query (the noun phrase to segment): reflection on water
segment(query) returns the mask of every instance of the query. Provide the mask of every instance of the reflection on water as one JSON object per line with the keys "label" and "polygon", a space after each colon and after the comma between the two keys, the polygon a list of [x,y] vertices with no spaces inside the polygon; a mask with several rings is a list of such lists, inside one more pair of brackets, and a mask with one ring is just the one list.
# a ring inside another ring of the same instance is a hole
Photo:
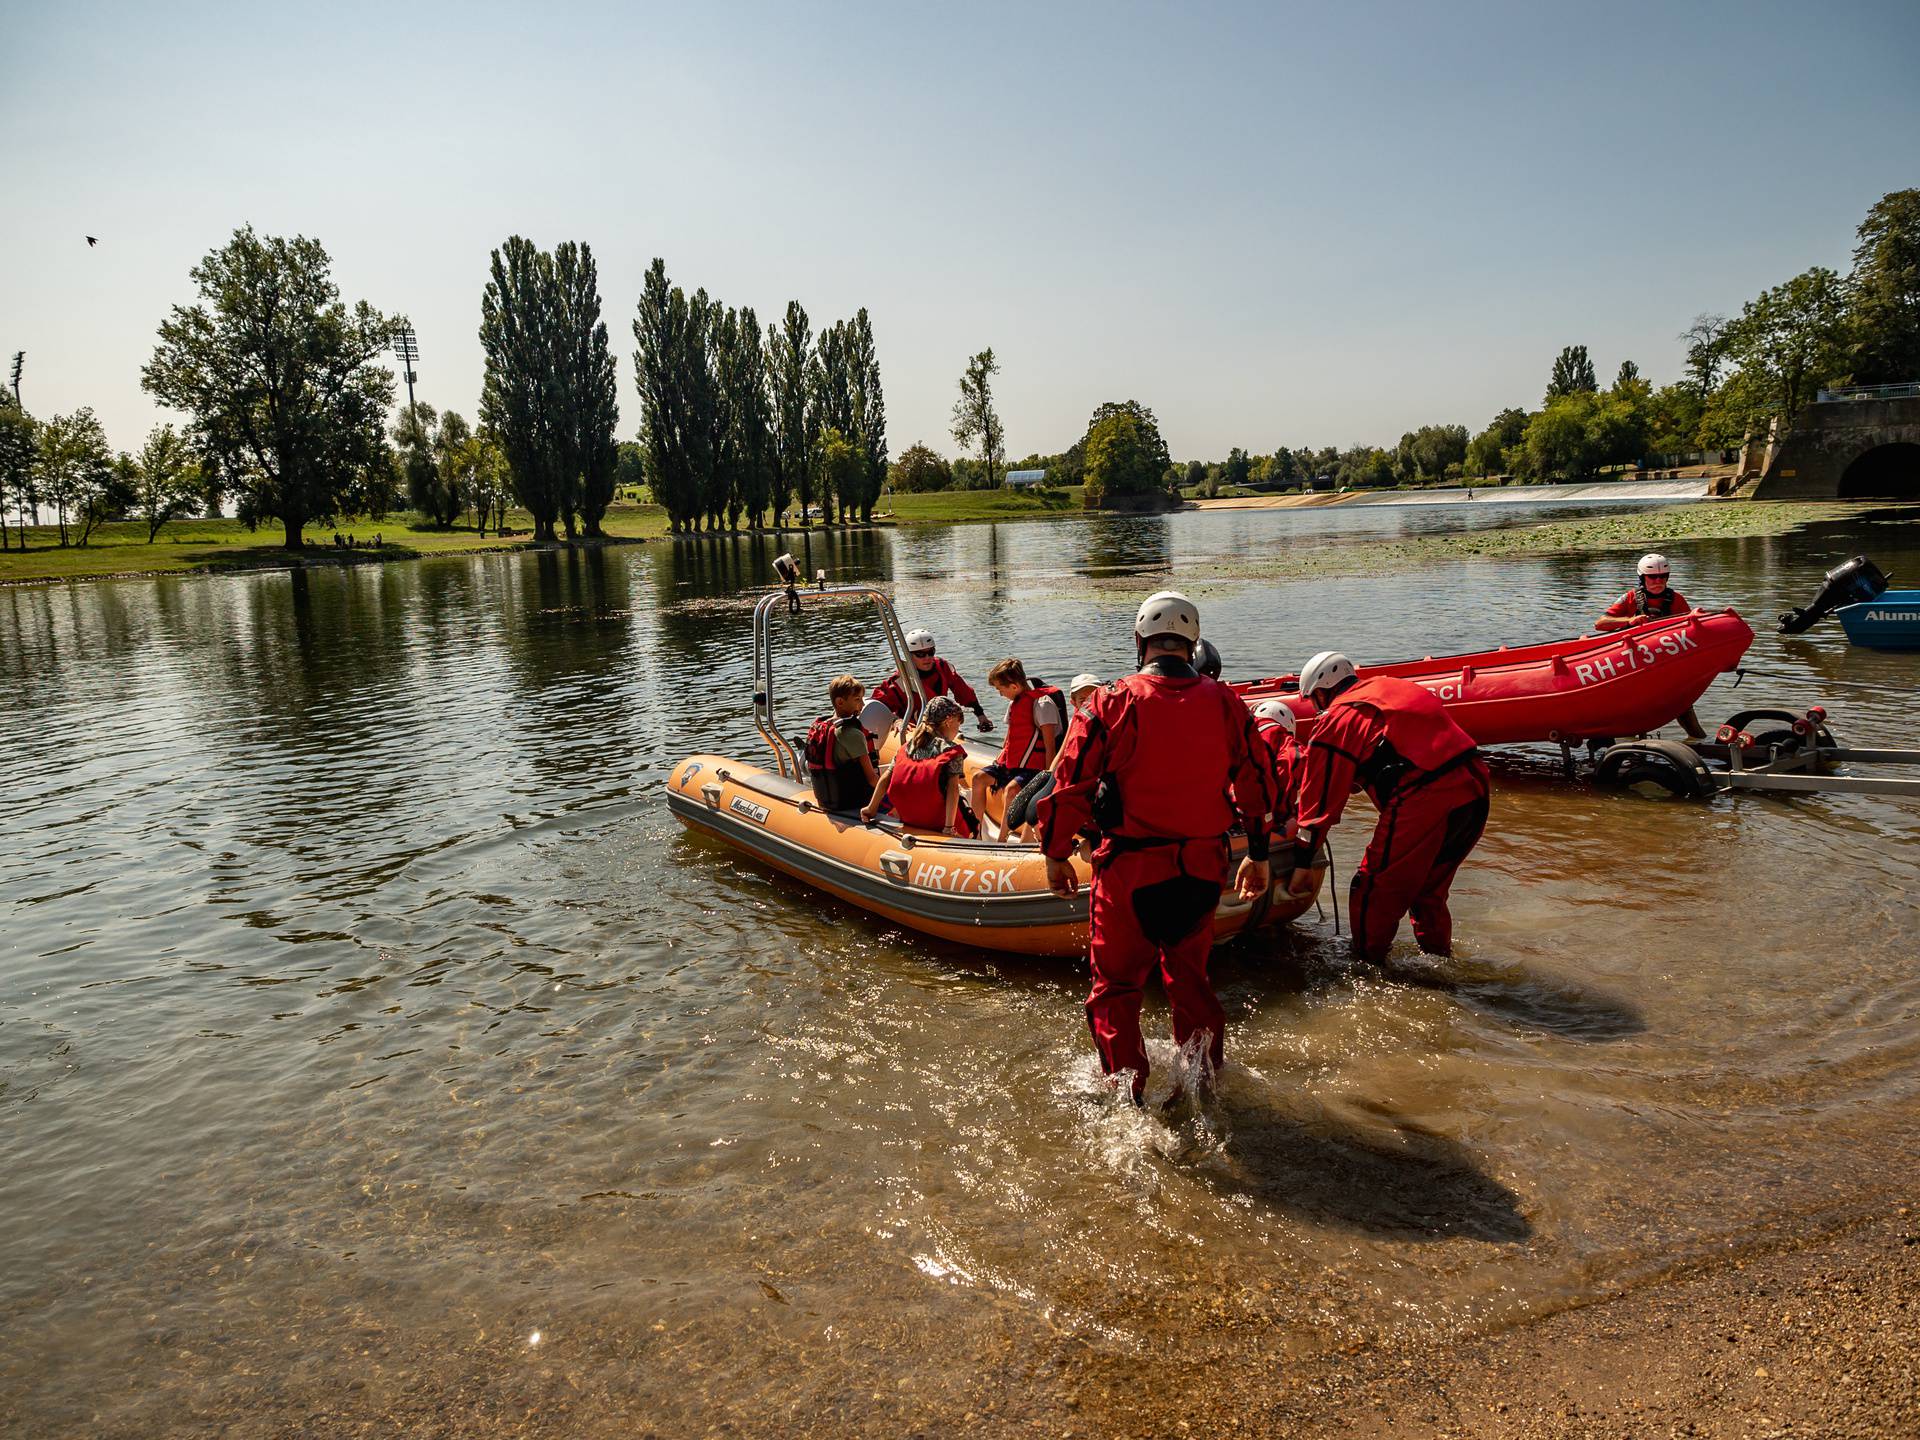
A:
{"label": "reflection on water", "polygon": [[[627,1412],[777,1429],[778,1406],[904,1416],[1033,1392],[1006,1358],[1200,1353],[1231,1334],[1281,1353],[1527,1314],[1608,1288],[1872,1185],[1856,1156],[1912,1137],[1920,1072],[1920,980],[1912,966],[1920,808],[1860,796],[1691,806],[1604,795],[1559,780],[1546,753],[1501,758],[1493,828],[1458,888],[1460,962],[1415,984],[1351,973],[1327,919],[1221,953],[1215,971],[1233,1029],[1219,1098],[1161,1116],[1116,1106],[1094,1075],[1080,1011],[1085,970],[932,945],[825,904],[672,824],[660,797],[668,767],[692,748],[759,755],[748,708],[748,591],[789,544],[806,568],[885,582],[973,680],[1007,653],[1048,677],[1123,669],[1134,595],[1079,576],[1192,582],[1232,674],[1278,673],[1330,644],[1376,660],[1576,633],[1625,585],[1633,556],[1566,555],[1282,587],[1208,581],[1206,565],[1333,532],[1484,525],[1486,514],[1412,509],[1226,513],[687,543],[279,575],[0,591],[0,731],[6,755],[7,843],[0,851],[0,1208],[0,1412],[30,1433],[222,1423],[238,1412],[296,1430],[314,1413],[408,1415],[408,1405],[557,1406],[592,1430]],[[1740,692],[1719,681],[1701,711],[1822,700],[1848,740],[1904,743],[1914,659],[1848,649],[1837,631],[1786,642],[1768,622],[1860,548],[1897,573],[1920,572],[1917,528],[1897,515],[1776,538],[1670,546],[1686,594],[1747,612],[1760,632]],[[826,676],[886,668],[875,629],[846,612],[782,621],[781,712],[793,723],[823,706]]]}

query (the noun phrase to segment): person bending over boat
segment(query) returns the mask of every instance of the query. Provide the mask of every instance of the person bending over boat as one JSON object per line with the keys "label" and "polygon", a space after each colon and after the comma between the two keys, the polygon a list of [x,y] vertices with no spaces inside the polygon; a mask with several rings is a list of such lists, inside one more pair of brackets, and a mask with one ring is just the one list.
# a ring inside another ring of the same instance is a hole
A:
{"label": "person bending over boat", "polygon": [[878,779],[877,748],[873,737],[860,722],[865,686],[848,673],[833,679],[828,689],[833,713],[817,718],[809,728],[803,747],[816,802],[827,811],[857,811],[869,802]]}
{"label": "person bending over boat", "polygon": [[[1005,806],[1010,810],[1021,789],[1052,766],[1063,734],[1066,705],[1058,689],[1028,678],[1021,661],[1011,657],[996,664],[989,673],[989,683],[1009,704],[1006,736],[996,761],[976,772],[972,782],[971,802],[976,814],[984,816],[986,795],[1005,790]],[[1011,827],[1003,824],[1000,839],[1005,842],[1011,838]]]}
{"label": "person bending over boat", "polygon": [[1339,652],[1322,651],[1304,664],[1298,683],[1318,712],[1301,773],[1290,892],[1312,894],[1311,861],[1356,789],[1364,788],[1380,813],[1374,834],[1351,882],[1349,909],[1352,944],[1363,961],[1383,965],[1402,918],[1411,915],[1414,936],[1424,952],[1442,957],[1451,954],[1452,922],[1447,900],[1453,877],[1484,831],[1489,811],[1489,774],[1472,738],[1448,716],[1439,699],[1424,687],[1394,676],[1357,677],[1352,662]]}
{"label": "person bending over boat", "polygon": [[890,798],[898,821],[910,828],[970,839],[976,833],[973,818],[961,798],[965,750],[958,740],[965,719],[959,703],[949,696],[937,696],[928,702],[920,721],[912,728],[892,763],[882,773],[871,800],[860,810],[863,821],[872,822]]}
{"label": "person bending over boat", "polygon": [[[928,699],[938,696],[950,696],[974,713],[982,733],[991,732],[993,726],[975,692],[950,663],[937,655],[935,639],[931,632],[922,627],[907,632],[906,640],[910,662],[917,675],[921,695]],[[874,699],[886,705],[896,717],[911,722],[917,719],[919,703],[897,670],[875,688]]]}
{"label": "person bending over boat", "polygon": [[1090,952],[1093,983],[1085,1008],[1102,1068],[1108,1076],[1129,1075],[1132,1098],[1142,1103],[1149,1070],[1139,1019],[1144,984],[1157,964],[1168,994],[1175,1042],[1204,1056],[1203,1077],[1223,1064],[1224,1014],[1206,976],[1216,908],[1227,878],[1229,832],[1238,824],[1246,831],[1247,853],[1235,876],[1236,890],[1251,902],[1269,885],[1267,816],[1272,808],[1263,750],[1250,710],[1232,689],[1198,674],[1192,662],[1200,635],[1197,608],[1177,592],[1160,592],[1141,604],[1134,627],[1139,672],[1096,690],[1068,736],[1053,791],[1038,807],[1049,887],[1062,898],[1074,895],[1079,883],[1069,860],[1080,829],[1094,823],[1096,789],[1102,789],[1099,845],[1093,857]]}
{"label": "person bending over boat", "polygon": [[1266,745],[1269,762],[1270,788],[1274,799],[1273,826],[1274,830],[1284,830],[1293,814],[1304,756],[1296,740],[1296,719],[1290,707],[1280,700],[1265,700],[1254,706],[1253,713],[1257,728]]}
{"label": "person bending over boat", "polygon": [[[1638,561],[1636,585],[1611,604],[1595,622],[1596,630],[1604,633],[1624,630],[1687,613],[1691,608],[1683,595],[1670,585],[1670,563],[1663,554],[1649,553]],[[1693,708],[1689,708],[1678,718],[1690,740],[1699,741],[1707,738]]]}
{"label": "person bending over boat", "polygon": [[[1021,788],[1004,810],[1008,833],[1027,831],[1035,821],[1037,804],[1053,790],[1065,742],[1056,753],[1053,762],[1036,780]],[[1068,698],[1071,709],[1067,721],[1068,733],[1083,714],[1086,703],[1101,686],[1099,679],[1091,674],[1082,673],[1074,677],[1068,688]]]}

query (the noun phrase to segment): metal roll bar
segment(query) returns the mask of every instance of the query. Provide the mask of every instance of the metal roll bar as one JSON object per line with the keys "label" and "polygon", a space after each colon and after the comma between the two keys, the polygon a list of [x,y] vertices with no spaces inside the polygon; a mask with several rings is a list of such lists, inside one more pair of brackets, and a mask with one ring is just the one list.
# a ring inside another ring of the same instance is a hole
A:
{"label": "metal roll bar", "polygon": [[776,608],[785,607],[790,614],[798,615],[803,601],[836,603],[871,599],[879,613],[881,626],[897,672],[910,688],[916,711],[926,700],[917,669],[908,661],[904,633],[889,597],[878,588],[863,585],[827,586],[822,578],[809,590],[791,582],[782,590],[764,595],[756,602],[753,619],[754,716],[757,729],[772,751],[781,776],[806,781],[804,765],[778,724],[775,712],[775,681],[770,618]]}

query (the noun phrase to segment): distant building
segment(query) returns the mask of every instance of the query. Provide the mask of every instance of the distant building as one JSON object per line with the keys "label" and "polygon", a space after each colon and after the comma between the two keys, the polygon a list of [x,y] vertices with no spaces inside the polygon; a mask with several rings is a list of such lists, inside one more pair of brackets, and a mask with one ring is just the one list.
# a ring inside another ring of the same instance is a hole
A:
{"label": "distant building", "polygon": [[1334,487],[1333,476],[1324,474],[1312,477],[1308,483],[1311,489],[1315,491],[1331,491]]}
{"label": "distant building", "polygon": [[1044,485],[1046,473],[1046,469],[1032,469],[1006,472],[1005,483],[1008,488],[1019,489],[1030,489]]}

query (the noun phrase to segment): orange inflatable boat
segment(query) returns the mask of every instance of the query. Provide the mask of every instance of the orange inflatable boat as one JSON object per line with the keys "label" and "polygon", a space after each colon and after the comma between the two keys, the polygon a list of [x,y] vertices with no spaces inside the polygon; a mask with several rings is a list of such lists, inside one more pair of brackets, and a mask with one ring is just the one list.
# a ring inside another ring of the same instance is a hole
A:
{"label": "orange inflatable boat", "polygon": [[[1044,859],[1037,846],[962,839],[905,827],[888,815],[866,824],[857,816],[820,809],[797,756],[775,722],[769,631],[774,606],[797,606],[797,594],[811,601],[871,600],[877,605],[900,674],[911,676],[903,635],[885,594],[865,587],[841,587],[766,596],[755,609],[755,721],[776,758],[772,769],[713,754],[692,755],[675,766],[668,781],[668,809],[690,830],[719,840],[769,866],[888,921],[940,938],[989,949],[1041,956],[1081,955],[1087,950],[1089,867],[1083,858],[1073,861],[1082,886],[1071,900],[1055,896],[1047,886]],[[1326,873],[1323,854],[1311,896],[1299,897],[1272,890],[1252,903],[1227,890],[1216,913],[1217,939],[1295,918],[1314,905]],[[965,767],[968,778],[993,756],[968,741]],[[1244,854],[1244,839],[1235,836],[1234,861]]]}

